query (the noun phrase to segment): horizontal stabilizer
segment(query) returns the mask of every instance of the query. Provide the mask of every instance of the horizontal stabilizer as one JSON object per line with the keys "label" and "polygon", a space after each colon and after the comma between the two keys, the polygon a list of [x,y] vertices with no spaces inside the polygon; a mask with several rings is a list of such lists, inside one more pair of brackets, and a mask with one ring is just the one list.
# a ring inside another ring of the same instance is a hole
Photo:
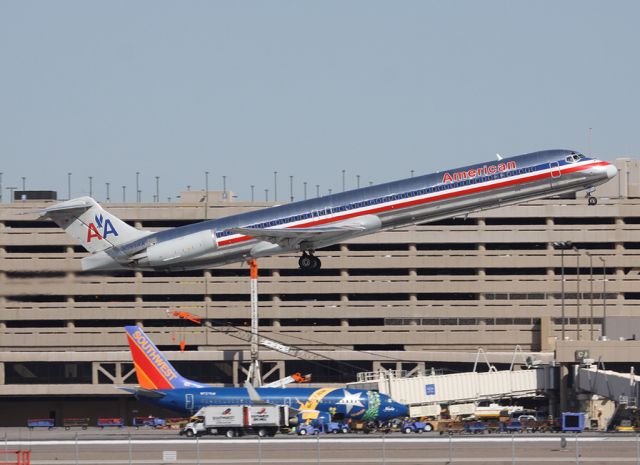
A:
{"label": "horizontal stabilizer", "polygon": [[152,390],[142,388],[138,388],[120,387],[119,385],[118,389],[128,392],[132,394],[137,397],[160,398],[165,397],[166,393],[160,391]]}

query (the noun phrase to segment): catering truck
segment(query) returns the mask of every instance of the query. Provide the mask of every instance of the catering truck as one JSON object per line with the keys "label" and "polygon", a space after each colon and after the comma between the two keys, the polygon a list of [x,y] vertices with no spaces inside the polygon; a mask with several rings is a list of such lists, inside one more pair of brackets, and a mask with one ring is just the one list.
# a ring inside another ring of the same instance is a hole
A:
{"label": "catering truck", "polygon": [[225,435],[230,438],[247,434],[256,434],[260,437],[274,436],[280,428],[289,426],[289,407],[284,405],[227,405],[223,406],[209,406],[201,408],[191,419],[189,423],[180,431],[180,435],[191,437],[208,434],[215,435]]}

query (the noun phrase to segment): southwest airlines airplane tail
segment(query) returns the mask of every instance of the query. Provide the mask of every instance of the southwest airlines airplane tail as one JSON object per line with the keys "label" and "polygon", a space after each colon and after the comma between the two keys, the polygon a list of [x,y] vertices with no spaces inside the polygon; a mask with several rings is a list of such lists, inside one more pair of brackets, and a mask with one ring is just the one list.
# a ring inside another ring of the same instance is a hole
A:
{"label": "southwest airlines airplane tail", "polygon": [[83,270],[169,270],[173,271],[202,269],[271,255],[295,252],[301,253],[298,263],[301,269],[313,271],[321,267],[320,259],[314,255],[315,250],[359,236],[414,224],[425,223],[532,200],[586,190],[589,205],[595,205],[598,199],[592,194],[597,186],[606,182],[617,174],[617,168],[609,163],[569,150],[547,150],[443,171],[288,204],[210,220],[156,232],[139,231],[104,210],[91,198],[83,197],[66,201],[44,209],[40,213],[54,221],[91,253],[81,261]]}
{"label": "southwest airlines airplane tail", "polygon": [[147,336],[142,329],[136,326],[125,327],[136,373],[140,387],[147,390],[170,389],[174,389],[196,387],[203,387],[204,385],[194,381],[189,380],[181,376]]}
{"label": "southwest airlines airplane tail", "polygon": [[337,388],[256,388],[214,387],[182,377],[148,337],[140,327],[134,326],[125,327],[136,373],[140,387],[136,389],[125,388],[141,400],[184,414],[190,415],[202,408],[211,405],[248,405],[253,403],[287,405],[295,412],[303,412],[313,414],[318,412],[327,413],[336,419],[387,420],[408,415],[408,407],[377,391]]}

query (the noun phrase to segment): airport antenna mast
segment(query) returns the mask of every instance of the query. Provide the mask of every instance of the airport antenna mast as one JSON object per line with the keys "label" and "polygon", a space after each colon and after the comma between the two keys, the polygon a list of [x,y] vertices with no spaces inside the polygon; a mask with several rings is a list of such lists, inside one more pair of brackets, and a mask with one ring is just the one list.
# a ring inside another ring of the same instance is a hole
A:
{"label": "airport antenna mast", "polygon": [[250,290],[251,312],[251,364],[248,375],[248,380],[252,385],[257,387],[261,386],[261,378],[259,358],[259,326],[258,303],[258,291],[257,287],[258,281],[258,265],[256,259],[251,259],[248,261],[250,268]]}

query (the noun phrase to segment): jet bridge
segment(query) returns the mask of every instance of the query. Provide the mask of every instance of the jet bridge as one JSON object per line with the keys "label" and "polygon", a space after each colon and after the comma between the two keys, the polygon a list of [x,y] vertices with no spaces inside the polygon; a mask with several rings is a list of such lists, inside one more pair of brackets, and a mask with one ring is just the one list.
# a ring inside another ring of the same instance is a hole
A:
{"label": "jet bridge", "polygon": [[578,368],[577,373],[577,386],[580,390],[601,396],[612,400],[620,404],[625,404],[631,407],[637,407],[640,394],[640,376],[635,375],[633,370],[629,373],[621,373],[609,370],[600,369],[596,364],[591,366]]}
{"label": "jet bridge", "polygon": [[352,388],[373,389],[390,396],[395,400],[413,406],[419,406],[473,402],[484,399],[498,399],[508,397],[526,397],[539,395],[558,387],[557,367],[541,365],[531,369],[519,370],[491,370],[487,372],[474,372],[451,374],[420,374],[416,376],[407,377],[394,371],[384,371],[358,374],[358,382],[348,384]]}

